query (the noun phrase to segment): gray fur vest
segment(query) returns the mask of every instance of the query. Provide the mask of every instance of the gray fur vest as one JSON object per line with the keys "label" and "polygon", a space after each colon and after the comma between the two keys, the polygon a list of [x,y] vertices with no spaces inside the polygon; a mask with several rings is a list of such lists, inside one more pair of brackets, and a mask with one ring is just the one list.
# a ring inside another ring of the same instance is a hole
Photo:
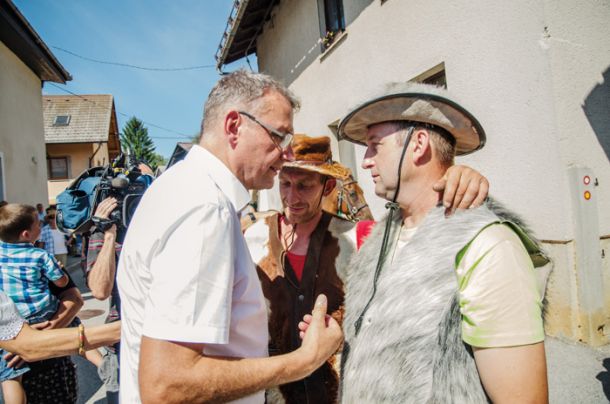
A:
{"label": "gray fur vest", "polygon": [[[356,336],[354,324],[371,296],[375,268],[381,246],[385,221],[376,227],[354,260],[347,279],[346,308],[344,320],[345,342],[344,353],[346,360],[343,368],[341,393],[343,403],[486,403],[488,400],[481,384],[470,348],[461,340],[461,319],[457,294],[458,288],[455,270],[456,254],[486,226],[496,222],[504,222],[487,205],[480,208],[463,211],[446,218],[442,207],[433,208],[424,219],[407,245],[394,255],[393,262],[387,261],[379,276],[377,292],[363,319],[360,331]],[[519,234],[536,264],[547,262],[534,242],[517,225],[509,224]],[[396,240],[401,223],[398,218],[389,240]],[[390,255],[394,250],[394,242],[390,243]]]}

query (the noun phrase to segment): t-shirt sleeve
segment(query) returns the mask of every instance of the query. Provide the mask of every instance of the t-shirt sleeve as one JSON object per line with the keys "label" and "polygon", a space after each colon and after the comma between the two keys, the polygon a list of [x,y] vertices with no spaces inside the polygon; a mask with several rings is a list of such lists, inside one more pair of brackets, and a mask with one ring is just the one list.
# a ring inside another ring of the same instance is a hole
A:
{"label": "t-shirt sleeve", "polygon": [[41,255],[40,261],[42,266],[42,271],[43,275],[47,277],[51,281],[55,281],[61,278],[64,274],[59,265],[53,256],[44,251]]}
{"label": "t-shirt sleeve", "polygon": [[0,291],[0,340],[4,341],[15,338],[19,333],[24,324],[24,320],[20,315],[13,301],[2,291]]}
{"label": "t-shirt sleeve", "polygon": [[462,317],[462,339],[469,345],[482,348],[516,346],[536,343],[544,340],[544,333],[542,315],[542,301],[537,285],[533,264],[518,236],[507,225],[495,224],[483,230],[473,241],[457,267],[457,272],[460,291],[459,298]]}
{"label": "t-shirt sleeve", "polygon": [[234,227],[238,221],[232,217],[230,210],[214,205],[204,205],[181,218],[163,238],[155,252],[150,264],[151,286],[145,302],[145,312],[143,328],[143,334],[153,338],[167,340],[216,344],[228,344],[231,315],[231,306],[234,275]]}

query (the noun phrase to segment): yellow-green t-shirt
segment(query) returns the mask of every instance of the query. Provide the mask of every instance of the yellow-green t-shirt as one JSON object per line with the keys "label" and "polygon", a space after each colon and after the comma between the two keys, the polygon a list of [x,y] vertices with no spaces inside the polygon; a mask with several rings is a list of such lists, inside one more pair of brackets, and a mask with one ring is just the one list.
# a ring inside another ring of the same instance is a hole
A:
{"label": "yellow-green t-shirt", "polygon": [[481,231],[471,243],[463,255],[456,269],[459,288],[459,300],[462,317],[462,340],[472,346],[483,348],[527,345],[539,342],[544,340],[542,313],[542,299],[533,264],[518,235],[505,224],[493,224]]}

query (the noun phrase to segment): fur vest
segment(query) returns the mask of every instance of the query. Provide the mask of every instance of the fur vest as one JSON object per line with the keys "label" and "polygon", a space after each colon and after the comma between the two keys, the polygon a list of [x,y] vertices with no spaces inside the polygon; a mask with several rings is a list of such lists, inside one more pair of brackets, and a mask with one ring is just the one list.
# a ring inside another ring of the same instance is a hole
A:
{"label": "fur vest", "polygon": [[[462,342],[457,280],[455,270],[456,254],[486,226],[496,222],[504,222],[488,206],[459,212],[446,219],[443,207],[436,207],[428,213],[407,245],[386,262],[378,279],[378,290],[362,321],[360,332],[356,335],[354,325],[372,294],[374,272],[382,242],[385,221],[376,227],[352,263],[346,285],[346,311],[344,320],[345,342],[343,353],[345,361],[342,368],[342,403],[484,403],[488,401],[480,381],[470,347]],[[548,262],[531,238],[515,224],[507,222],[521,238],[535,263],[540,264]],[[396,241],[400,227],[400,219],[396,219],[390,239]],[[395,242],[390,242],[389,255],[393,254]]]}
{"label": "fur vest", "polygon": [[[301,344],[297,326],[304,316],[312,311],[315,298],[322,292],[328,297],[328,311],[340,324],[343,316],[344,293],[343,288],[344,272],[351,257],[355,250],[355,225],[351,223],[325,213],[311,236],[301,280],[299,281],[284,254],[279,236],[279,214],[277,213],[255,222],[246,230],[245,235],[258,272],[264,294],[267,300],[269,315],[270,355],[284,354],[296,350]],[[279,387],[281,394],[275,389],[267,392],[267,402],[310,403],[332,403],[337,401],[338,393],[338,376],[335,365],[335,358],[331,357],[325,364],[306,379],[285,385]]]}

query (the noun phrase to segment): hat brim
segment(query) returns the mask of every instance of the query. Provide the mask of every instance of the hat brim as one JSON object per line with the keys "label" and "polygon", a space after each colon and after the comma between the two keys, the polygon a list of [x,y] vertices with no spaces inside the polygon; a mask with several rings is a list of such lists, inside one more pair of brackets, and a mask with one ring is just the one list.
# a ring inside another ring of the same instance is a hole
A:
{"label": "hat brim", "polygon": [[374,99],[360,106],[349,113],[340,123],[338,129],[338,137],[358,144],[366,145],[367,128],[374,124],[390,121],[409,121],[426,123],[440,127],[450,133],[456,139],[456,155],[466,155],[482,148],[486,140],[486,135],[481,125],[476,118],[465,109],[453,101],[439,95],[415,92],[407,92],[388,95]]}
{"label": "hat brim", "polygon": [[287,162],[283,164],[282,168],[292,168],[310,172],[312,172],[331,177],[341,180],[345,179],[351,175],[351,170],[337,162],[330,163],[315,164],[310,162],[300,161],[293,161],[291,162]]}

